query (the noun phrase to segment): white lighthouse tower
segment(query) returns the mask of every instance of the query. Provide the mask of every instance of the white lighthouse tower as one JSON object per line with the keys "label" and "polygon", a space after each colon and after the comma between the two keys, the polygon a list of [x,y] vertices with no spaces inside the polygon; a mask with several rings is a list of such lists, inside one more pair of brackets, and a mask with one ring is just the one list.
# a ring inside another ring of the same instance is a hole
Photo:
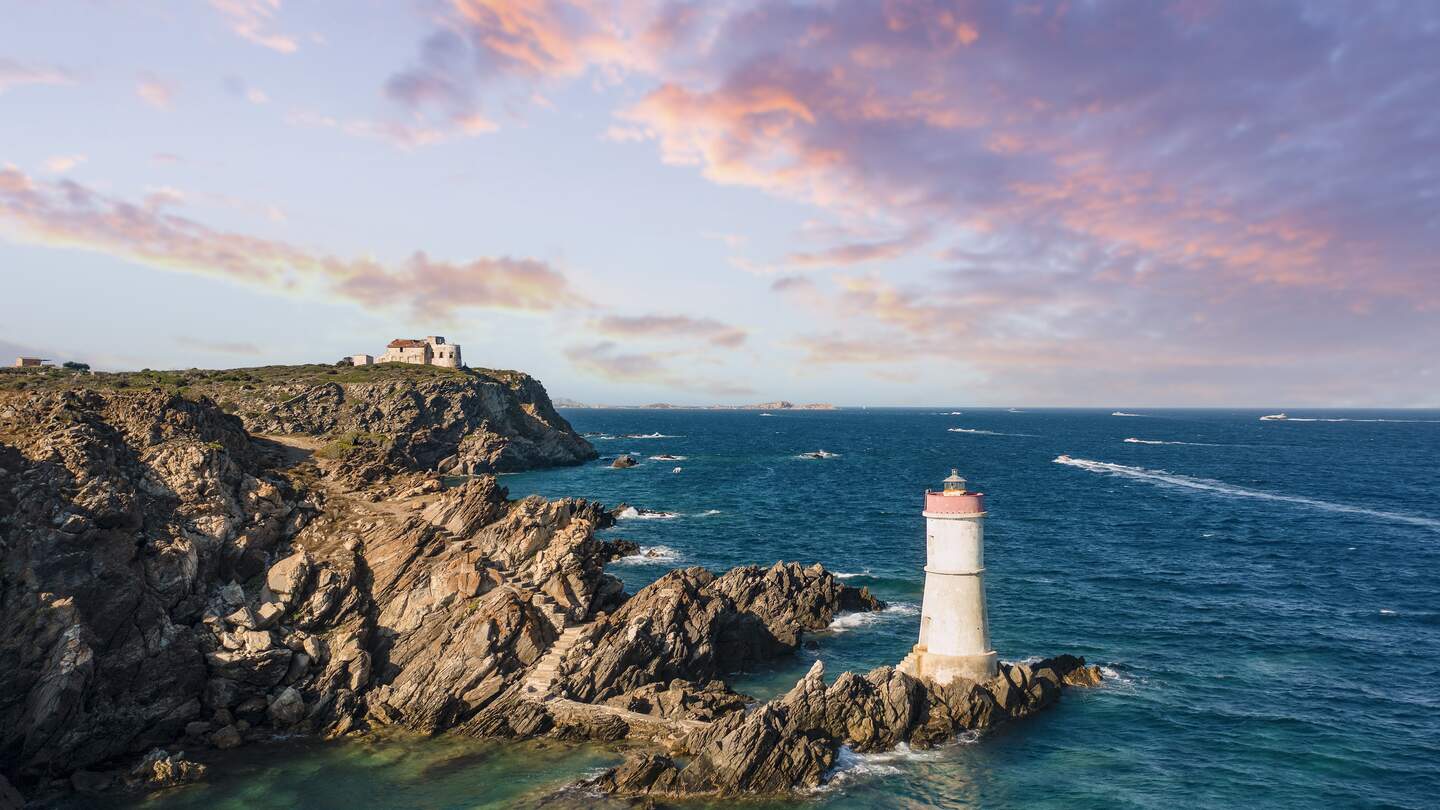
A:
{"label": "white lighthouse tower", "polygon": [[944,481],[942,492],[926,491],[924,513],[927,525],[927,562],[919,641],[899,667],[910,675],[942,684],[958,679],[986,680],[997,675],[997,656],[990,646],[984,589],[983,522],[986,515],[983,494],[970,491],[955,469]]}

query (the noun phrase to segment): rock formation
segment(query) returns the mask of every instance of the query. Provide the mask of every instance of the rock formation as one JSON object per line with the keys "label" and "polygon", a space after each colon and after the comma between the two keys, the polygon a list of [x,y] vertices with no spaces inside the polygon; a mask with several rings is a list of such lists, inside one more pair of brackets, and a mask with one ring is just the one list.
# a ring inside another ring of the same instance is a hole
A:
{"label": "rock formation", "polygon": [[[201,778],[224,761],[216,752],[286,734],[332,736],[387,726],[488,736],[657,741],[659,749],[634,756],[590,785],[617,794],[659,797],[779,794],[820,784],[844,745],[862,752],[931,744],[1040,710],[1058,697],[1061,686],[1098,682],[1098,671],[1070,657],[1006,666],[992,682],[933,687],[887,667],[825,684],[817,667],[783,698],[758,706],[723,683],[727,673],[797,651],[806,632],[822,630],[841,612],[883,608],[867,590],[848,587],[818,565],[743,566],[719,575],[699,567],[674,570],[631,596],[604,565],[638,550],[634,543],[596,537],[620,513],[583,500],[512,499],[492,475],[448,482],[439,472],[574,463],[594,453],[551,409],[542,389],[528,377],[430,370],[407,386],[385,377],[311,385],[283,399],[268,393],[222,407],[207,393],[104,383],[75,389],[0,392],[0,808],[17,804],[13,784],[30,793],[164,787]],[[196,387],[220,385],[200,372]]]}
{"label": "rock formation", "polygon": [[1076,657],[1064,656],[1032,664],[1005,664],[996,678],[986,683],[956,682],[940,687],[883,666],[862,677],[848,671],[827,687],[819,660],[788,694],[748,712],[733,712],[680,740],[679,746],[689,757],[683,766],[667,754],[654,752],[633,753],[622,763],[584,785],[619,795],[679,798],[705,796],[776,795],[820,786],[836,763],[841,745],[860,752],[889,750],[901,743],[927,748],[952,738],[958,731],[986,729],[1001,722],[1027,716],[1057,701],[1063,686],[1098,683],[1099,672]]}
{"label": "rock formation", "polygon": [[[446,397],[485,399],[484,390],[357,392],[348,384],[286,400],[248,423],[279,434],[260,439],[207,396],[131,387],[0,393],[0,685],[0,775],[28,792],[174,784],[201,777],[205,766],[189,757],[287,734],[332,736],[391,724],[418,731],[573,739],[674,738],[735,715],[750,701],[715,679],[735,667],[796,650],[804,631],[826,627],[836,612],[880,606],[866,591],[845,587],[818,566],[745,567],[719,576],[699,568],[674,572],[629,598],[604,564],[637,549],[633,543],[597,539],[613,513],[586,500],[511,499],[491,475],[446,487],[427,465],[453,443],[463,458],[491,465],[568,462],[583,454],[566,425],[534,428],[558,434],[500,437],[499,423]],[[368,469],[355,452],[323,453],[335,431],[403,424],[397,452]]]}

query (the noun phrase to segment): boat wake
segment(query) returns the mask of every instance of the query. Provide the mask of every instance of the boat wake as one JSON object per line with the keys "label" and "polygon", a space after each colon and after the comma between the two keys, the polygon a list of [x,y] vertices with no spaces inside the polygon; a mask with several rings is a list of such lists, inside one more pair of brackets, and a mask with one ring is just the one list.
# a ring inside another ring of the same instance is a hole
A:
{"label": "boat wake", "polygon": [[1149,445],[1171,445],[1194,446],[1218,447],[1226,445],[1207,443],[1203,443],[1176,441],[1148,440],[1131,437],[1123,440],[1126,443]]}
{"label": "boat wake", "polygon": [[1234,486],[1221,481],[1187,476],[1163,471],[1070,457],[1062,455],[1053,460],[1057,463],[1097,473],[1115,475],[1167,487],[1209,492],[1226,496],[1291,503],[1331,512],[1362,515],[1429,528],[1440,532],[1440,519],[1384,511],[1299,496],[1286,495]]}
{"label": "boat wake", "polygon": [[1006,436],[1017,437],[1034,437],[1034,434],[1022,434],[991,431],[978,429],[962,428],[949,428],[947,432],[952,432],[976,435]]}
{"label": "boat wake", "polygon": [[1440,423],[1440,420],[1412,419],[1359,418],[1320,418],[1288,417],[1282,421],[1295,422],[1345,422],[1378,423]]}

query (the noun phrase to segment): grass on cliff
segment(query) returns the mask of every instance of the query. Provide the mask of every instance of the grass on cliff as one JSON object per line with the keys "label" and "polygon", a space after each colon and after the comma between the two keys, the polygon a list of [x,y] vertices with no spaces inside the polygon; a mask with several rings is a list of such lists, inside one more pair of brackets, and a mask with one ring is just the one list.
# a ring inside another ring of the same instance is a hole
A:
{"label": "grass on cliff", "polygon": [[262,390],[280,402],[294,392],[329,382],[344,384],[376,383],[454,378],[489,378],[513,386],[525,376],[521,372],[493,369],[459,369],[396,363],[366,366],[304,365],[258,367],[215,370],[200,369],[81,373],[59,368],[0,368],[0,391],[48,391],[77,388],[111,391],[159,389],[172,391],[191,398],[208,395],[224,406],[231,399],[225,391],[235,391],[234,397],[252,397]]}
{"label": "grass on cliff", "polygon": [[390,440],[385,434],[352,431],[340,435],[332,441],[316,450],[315,455],[322,458],[333,460],[342,460],[358,450],[370,448],[384,448]]}

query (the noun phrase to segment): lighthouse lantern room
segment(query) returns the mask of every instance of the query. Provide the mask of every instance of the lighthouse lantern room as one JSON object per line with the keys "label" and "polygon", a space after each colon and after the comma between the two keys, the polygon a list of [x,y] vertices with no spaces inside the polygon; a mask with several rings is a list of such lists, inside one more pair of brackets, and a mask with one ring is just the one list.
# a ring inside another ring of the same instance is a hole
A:
{"label": "lighthouse lantern room", "polygon": [[927,525],[927,562],[919,641],[899,667],[908,674],[943,684],[957,679],[986,680],[997,675],[997,654],[990,648],[984,588],[983,522],[986,515],[983,493],[970,491],[957,469],[952,471],[939,492],[926,490],[923,514]]}

